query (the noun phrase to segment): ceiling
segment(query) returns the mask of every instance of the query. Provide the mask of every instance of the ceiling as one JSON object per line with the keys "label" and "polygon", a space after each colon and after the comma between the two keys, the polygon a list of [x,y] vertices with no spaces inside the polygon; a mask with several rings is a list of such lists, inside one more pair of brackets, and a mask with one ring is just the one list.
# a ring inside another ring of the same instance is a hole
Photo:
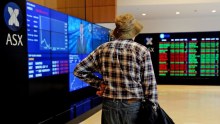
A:
{"label": "ceiling", "polygon": [[[220,0],[117,0],[117,15],[118,15],[126,13],[130,13],[134,15],[136,19],[143,20],[150,19],[179,18],[185,18],[200,17],[219,16],[220,16]],[[180,14],[176,16],[176,11],[180,12]],[[210,12],[213,10],[217,10],[216,11],[215,13]],[[146,13],[146,15],[142,17],[142,13]]]}

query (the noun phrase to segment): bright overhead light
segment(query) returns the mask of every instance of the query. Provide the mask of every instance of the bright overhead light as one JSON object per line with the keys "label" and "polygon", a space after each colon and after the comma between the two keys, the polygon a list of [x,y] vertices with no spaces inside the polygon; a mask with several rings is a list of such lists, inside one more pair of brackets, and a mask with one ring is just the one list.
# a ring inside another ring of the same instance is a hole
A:
{"label": "bright overhead light", "polygon": [[142,16],[146,16],[146,13],[142,13]]}
{"label": "bright overhead light", "polygon": [[181,13],[177,11],[176,13],[177,15]]}
{"label": "bright overhead light", "polygon": [[212,10],[212,13],[215,13],[216,11],[217,10]]}

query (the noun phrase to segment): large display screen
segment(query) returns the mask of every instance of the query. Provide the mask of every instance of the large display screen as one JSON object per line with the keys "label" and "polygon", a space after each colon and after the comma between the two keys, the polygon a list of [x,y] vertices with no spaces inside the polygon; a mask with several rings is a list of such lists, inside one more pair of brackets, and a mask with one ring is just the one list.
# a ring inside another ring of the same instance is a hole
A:
{"label": "large display screen", "polygon": [[142,44],[146,46],[148,50],[150,50],[154,67],[155,72],[158,79],[165,79],[169,81],[175,81],[172,79],[181,79],[181,81],[193,81],[197,80],[199,84],[199,82],[204,82],[208,83],[215,82],[220,78],[219,73],[220,69],[219,56],[219,44],[220,32],[182,32],[178,33],[163,33],[141,34],[136,37],[135,41]]}
{"label": "large display screen", "polygon": [[[27,2],[27,25],[28,47],[28,53],[30,57],[29,59],[30,65],[29,63],[30,68],[29,72],[31,72],[29,76],[29,78],[39,77],[50,76],[50,75],[63,74],[68,73],[68,59],[69,61],[68,55],[69,51],[68,46],[68,17],[67,15],[57,11],[50,9],[46,7],[42,6],[29,2]],[[41,62],[42,63],[46,63],[50,65],[49,67],[48,65],[48,70],[47,74],[42,74],[36,73],[40,71],[38,70],[33,70],[38,68],[33,66],[35,66],[35,65],[39,67],[39,65],[35,64],[36,59],[37,59],[37,63]],[[46,59],[44,58],[45,54],[50,58]],[[32,56],[36,56],[38,57],[33,60]],[[37,75],[38,76],[33,76],[33,75]]]}
{"label": "large display screen", "polygon": [[[27,2],[26,6],[27,24],[27,33],[28,73],[29,94],[30,102],[31,106],[37,106],[37,109],[29,108],[34,111],[30,114],[31,118],[37,118],[31,120],[43,123],[45,119],[50,120],[52,119],[47,119],[47,117],[53,117],[53,121],[60,117],[56,116],[55,118],[54,115],[61,115],[57,114],[63,111],[67,112],[66,107],[62,107],[63,104],[67,105],[77,101],[84,97],[88,97],[95,94],[95,90],[86,83],[74,76],[73,71],[78,63],[88,56],[93,50],[92,29],[93,31],[92,25],[96,25],[87,21],[68,15],[58,11],[54,10],[48,8],[31,2]],[[79,115],[82,112],[88,111],[90,108],[81,111],[81,108],[88,107],[79,105],[75,108],[75,113]],[[91,104],[91,101],[88,101],[88,104]],[[73,96],[76,95],[77,97]]]}
{"label": "large display screen", "polygon": [[109,29],[103,27],[89,22],[60,12],[31,2],[27,2],[27,26],[28,46],[29,78],[33,78],[56,75],[65,74],[69,74],[69,91],[71,92],[79,89],[85,87],[89,86],[87,83],[83,82],[77,78],[73,75],[73,71],[77,63],[78,63],[90,53],[98,46],[105,42],[107,42],[109,38]]}
{"label": "large display screen", "polygon": [[70,65],[69,72],[70,72],[69,75],[69,91],[71,92],[82,88],[85,87],[89,86],[88,84],[79,79],[75,76],[74,77],[73,72],[77,64],[83,60],[87,55],[88,54],[79,54],[81,55],[75,54],[70,54],[69,57],[69,67]]}
{"label": "large display screen", "polygon": [[95,49],[100,45],[104,43],[109,41],[109,34],[110,30],[106,28],[96,24],[93,24],[92,27],[93,32],[92,37],[93,35],[92,39],[93,43],[92,41],[93,50]]}
{"label": "large display screen", "polygon": [[206,33],[198,35],[198,33],[188,33],[184,35],[175,33],[177,34],[160,34],[161,39],[159,43],[159,76],[219,76],[219,38],[220,36],[216,33]]}

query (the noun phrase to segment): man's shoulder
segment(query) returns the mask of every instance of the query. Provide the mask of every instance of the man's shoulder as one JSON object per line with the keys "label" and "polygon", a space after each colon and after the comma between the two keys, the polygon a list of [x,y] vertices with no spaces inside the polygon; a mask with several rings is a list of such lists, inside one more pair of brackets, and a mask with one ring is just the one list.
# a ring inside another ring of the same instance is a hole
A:
{"label": "man's shoulder", "polygon": [[132,45],[136,47],[141,50],[146,51],[147,51],[147,47],[139,43],[134,41],[133,43],[132,41]]}

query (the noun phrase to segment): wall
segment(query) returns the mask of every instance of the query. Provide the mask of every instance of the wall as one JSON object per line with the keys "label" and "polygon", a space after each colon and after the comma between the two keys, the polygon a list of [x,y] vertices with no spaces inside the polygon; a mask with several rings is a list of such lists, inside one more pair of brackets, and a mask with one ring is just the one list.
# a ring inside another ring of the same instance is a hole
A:
{"label": "wall", "polygon": [[[220,31],[220,22],[219,24],[220,17],[216,16],[208,16],[204,17],[189,18],[185,18],[173,19],[175,18],[169,19],[157,19],[143,20],[139,20],[141,24],[143,24],[144,27],[141,33],[151,33],[170,32],[191,32],[210,31]],[[113,23],[98,23],[98,24],[108,28],[110,29],[114,29],[115,28],[115,24]]]}
{"label": "wall", "polygon": [[116,0],[28,0],[28,1],[42,5],[52,9],[57,10],[64,13],[86,20],[90,22],[102,22],[100,23],[107,22],[113,22],[116,14],[116,9],[117,5]]}
{"label": "wall", "polygon": [[144,28],[141,33],[152,33],[169,32],[192,32],[209,31],[220,31],[220,25],[219,23],[220,17],[215,16],[213,17],[206,16],[206,17],[189,18],[185,18],[173,19],[175,18],[169,19],[163,19],[145,20],[140,20],[140,21],[144,26]]}

